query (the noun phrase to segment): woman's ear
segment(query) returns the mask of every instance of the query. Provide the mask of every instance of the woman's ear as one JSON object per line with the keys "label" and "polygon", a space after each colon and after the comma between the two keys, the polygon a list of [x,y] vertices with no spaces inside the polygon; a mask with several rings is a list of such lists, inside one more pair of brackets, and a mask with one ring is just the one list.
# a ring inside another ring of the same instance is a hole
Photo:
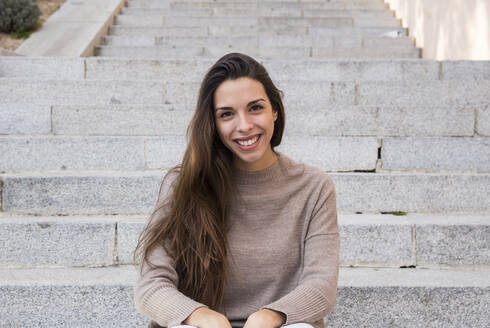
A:
{"label": "woman's ear", "polygon": [[278,117],[278,111],[277,110],[273,110],[274,123],[277,119]]}

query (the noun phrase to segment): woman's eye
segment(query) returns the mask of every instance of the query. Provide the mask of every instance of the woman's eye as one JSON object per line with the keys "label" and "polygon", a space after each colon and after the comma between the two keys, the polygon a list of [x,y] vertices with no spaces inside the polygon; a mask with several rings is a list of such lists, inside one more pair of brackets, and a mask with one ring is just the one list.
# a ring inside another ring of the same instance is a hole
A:
{"label": "woman's eye", "polygon": [[259,110],[263,108],[263,107],[259,105],[255,105],[250,108],[254,110]]}
{"label": "woman's eye", "polygon": [[221,114],[220,117],[221,118],[227,117],[226,113],[227,114],[232,114],[229,112],[225,112]]}

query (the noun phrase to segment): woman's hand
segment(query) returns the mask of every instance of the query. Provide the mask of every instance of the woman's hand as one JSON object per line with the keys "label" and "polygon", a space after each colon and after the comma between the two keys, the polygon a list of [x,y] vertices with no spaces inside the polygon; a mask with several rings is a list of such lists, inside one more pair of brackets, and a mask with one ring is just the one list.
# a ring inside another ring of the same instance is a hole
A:
{"label": "woman's hand", "polygon": [[200,307],[193,311],[182,324],[190,325],[195,327],[204,328],[231,328],[231,324],[225,316],[220,313],[205,307]]}
{"label": "woman's hand", "polygon": [[274,328],[279,327],[286,322],[286,318],[283,313],[268,309],[262,309],[253,313],[249,316],[243,328]]}

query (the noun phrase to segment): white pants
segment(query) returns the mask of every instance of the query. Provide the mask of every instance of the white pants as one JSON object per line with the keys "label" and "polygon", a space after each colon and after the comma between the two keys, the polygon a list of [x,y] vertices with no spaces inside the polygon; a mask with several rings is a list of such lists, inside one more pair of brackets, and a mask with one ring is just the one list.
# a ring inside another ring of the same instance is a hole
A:
{"label": "white pants", "polygon": [[[284,328],[313,328],[313,326],[309,324],[305,323],[293,323],[295,324],[283,325],[280,327]],[[178,326],[173,326],[170,328],[198,328],[190,325],[176,325]]]}

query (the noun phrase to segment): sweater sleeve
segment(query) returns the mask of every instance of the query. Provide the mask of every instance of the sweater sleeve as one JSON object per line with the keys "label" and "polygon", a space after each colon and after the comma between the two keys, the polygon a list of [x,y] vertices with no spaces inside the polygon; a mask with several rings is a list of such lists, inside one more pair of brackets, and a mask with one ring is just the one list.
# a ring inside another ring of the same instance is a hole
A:
{"label": "sweater sleeve", "polygon": [[[140,266],[139,277],[134,288],[134,298],[135,308],[144,316],[154,321],[159,325],[165,327],[169,327],[180,324],[198,307],[208,307],[186,296],[177,289],[178,283],[178,275],[175,269],[173,260],[161,245],[153,247],[149,252],[148,259],[154,265],[151,266],[143,260]],[[164,199],[169,193],[170,187],[170,183],[162,184],[160,191],[157,206],[162,203]],[[150,224],[152,220],[150,217]]]}
{"label": "sweater sleeve", "polygon": [[311,218],[308,224],[304,245],[304,267],[297,287],[283,297],[272,303],[261,307],[284,313],[286,317],[286,324],[298,322],[306,322],[311,323],[321,320],[332,311],[336,302],[336,296],[339,267],[339,257],[340,245],[337,218],[335,187],[331,178],[327,174],[327,178],[321,189],[319,197],[314,207]]}

